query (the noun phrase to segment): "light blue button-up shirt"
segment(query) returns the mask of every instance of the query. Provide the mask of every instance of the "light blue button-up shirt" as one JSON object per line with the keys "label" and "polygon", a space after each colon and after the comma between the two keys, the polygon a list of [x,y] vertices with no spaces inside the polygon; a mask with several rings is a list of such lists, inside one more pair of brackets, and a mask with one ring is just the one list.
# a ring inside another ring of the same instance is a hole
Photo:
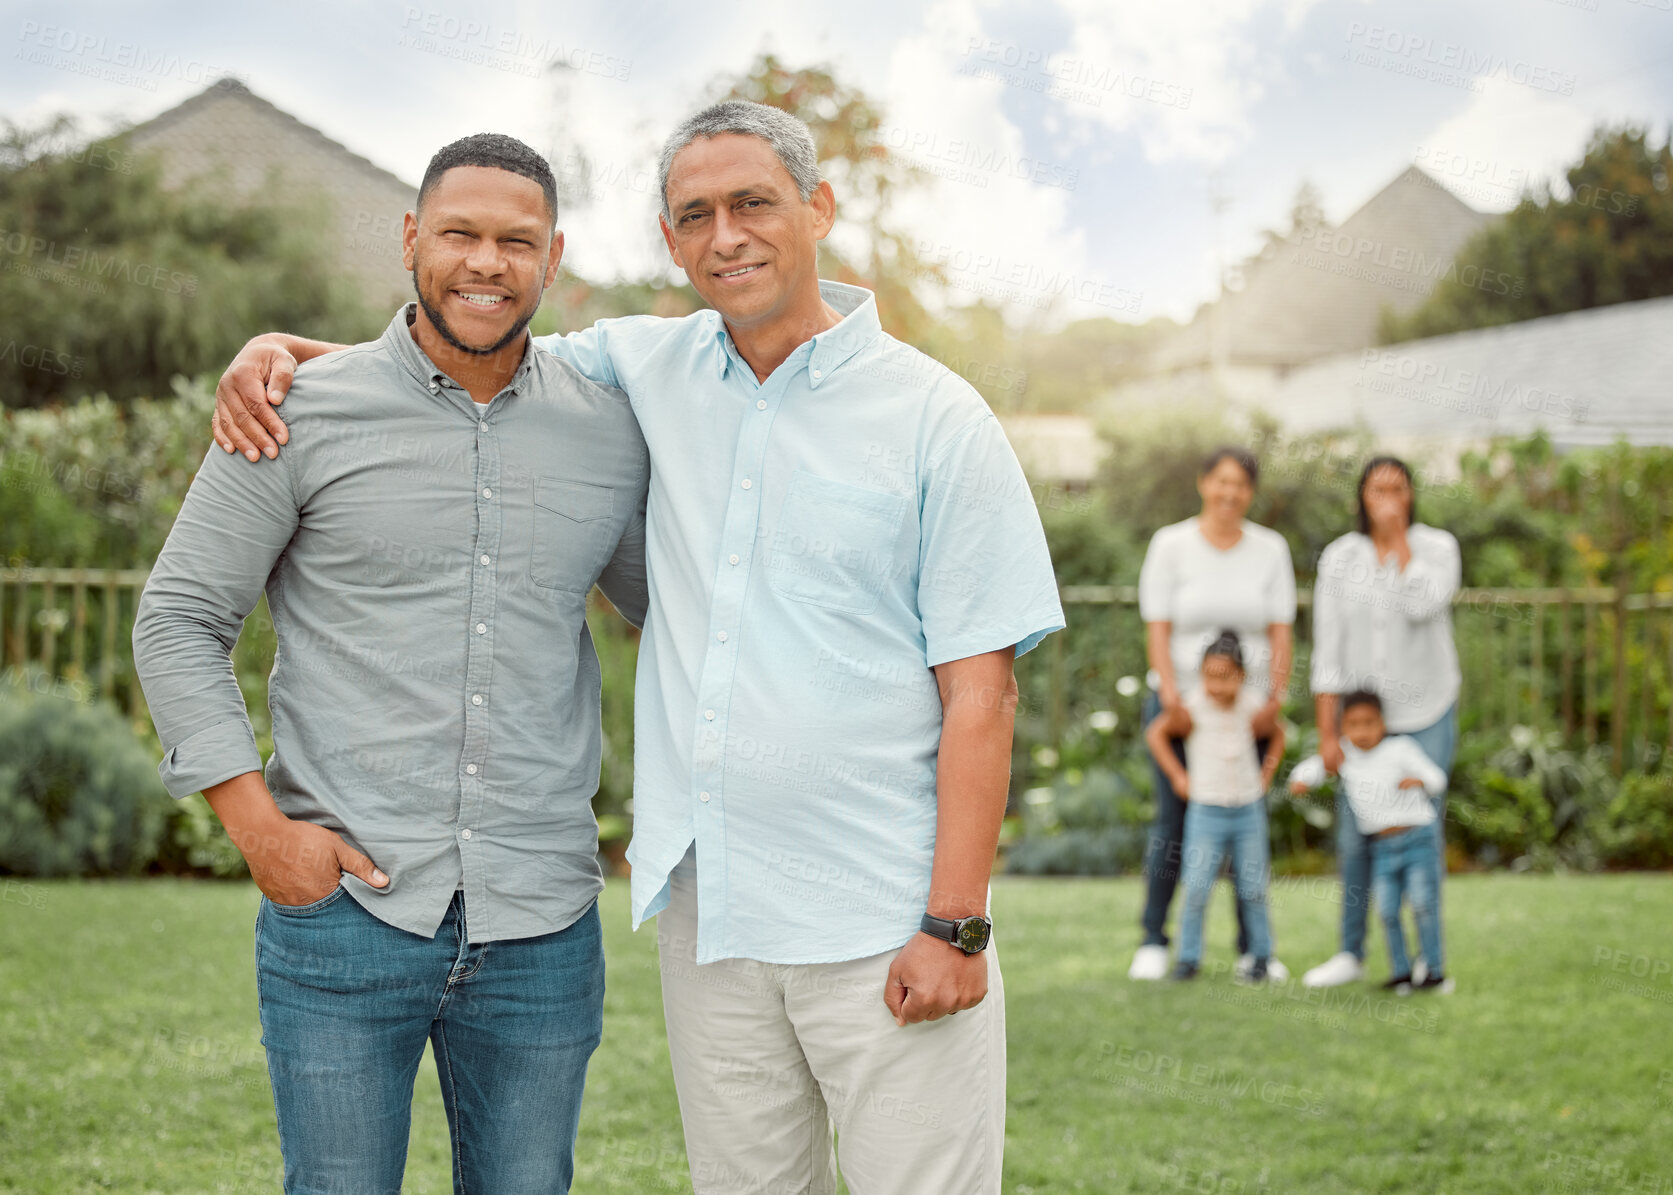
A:
{"label": "light blue button-up shirt", "polygon": [[632,894],[635,927],[666,905],[668,874],[695,842],[698,862],[698,962],[738,956],[773,963],[817,963],[865,957],[899,947],[915,933],[928,900],[936,830],[936,763],[943,715],[932,666],[1014,645],[1019,656],[1064,623],[1049,554],[1028,484],[994,415],[971,386],[938,363],[882,332],[870,292],[827,281],[822,297],[845,318],[793,351],[765,382],[759,382],[712,309],[681,319],[627,317],[538,342],[593,379],[627,392],[652,456],[646,544],[651,598],[637,672]]}

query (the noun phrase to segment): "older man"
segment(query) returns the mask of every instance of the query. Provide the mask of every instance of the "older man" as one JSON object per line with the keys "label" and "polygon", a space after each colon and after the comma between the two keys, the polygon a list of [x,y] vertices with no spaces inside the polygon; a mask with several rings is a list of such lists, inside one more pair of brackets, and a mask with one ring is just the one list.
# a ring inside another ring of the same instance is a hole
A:
{"label": "older man", "polygon": [[[136,666],[165,751],[161,775],[176,797],[203,790],[264,893],[256,923],[257,991],[289,1193],[400,1191],[416,1072],[429,1040],[437,1057],[459,1191],[567,1191],[584,1077],[601,1032],[604,968],[595,899],[602,885],[590,801],[600,777],[599,668],[585,623],[586,595],[600,581],[629,619],[644,616],[643,506],[649,463],[626,399],[531,345],[526,325],[559,267],[554,178],[540,155],[509,137],[476,135],[443,148],[428,167],[403,240],[419,301],[400,310],[383,336],[301,370],[288,407],[298,440],[282,459],[251,471],[210,449],[147,584],[133,634]],[[228,653],[265,587],[279,646],[270,684],[274,751],[265,775]]]}
{"label": "older man", "polygon": [[[844,1177],[853,1192],[998,1192],[1001,1178],[1005,1066],[1002,985],[988,934],[987,885],[1006,799],[1016,690],[1011,661],[1063,624],[1048,552],[1027,485],[994,415],[963,380],[882,332],[870,293],[817,278],[817,247],[835,223],[835,202],[805,125],[777,109],[733,100],[699,112],[675,130],[661,153],[662,231],[672,257],[712,309],[680,320],[629,316],[541,344],[594,379],[629,393],[653,459],[646,542],[652,593],[637,681],[633,903],[635,924],[658,913],[666,1024],[696,1191],[834,1191],[833,1124]],[[217,434],[227,449],[278,451],[261,426],[291,364],[332,346],[271,336],[248,345],[223,382]]]}

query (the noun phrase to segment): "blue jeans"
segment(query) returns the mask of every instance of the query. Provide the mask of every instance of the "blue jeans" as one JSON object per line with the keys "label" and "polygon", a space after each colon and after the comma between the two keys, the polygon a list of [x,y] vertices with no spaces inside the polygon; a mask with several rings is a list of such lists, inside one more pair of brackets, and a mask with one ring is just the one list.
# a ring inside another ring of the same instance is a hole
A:
{"label": "blue jeans", "polygon": [[1266,903],[1268,875],[1268,830],[1265,798],[1248,805],[1227,807],[1188,802],[1185,819],[1182,879],[1185,889],[1185,907],[1181,924],[1179,962],[1197,964],[1202,957],[1204,911],[1222,862],[1229,860],[1240,915],[1249,935],[1248,952],[1258,959],[1270,959],[1272,946]]}
{"label": "blue jeans", "polygon": [[[1166,773],[1151,759],[1156,809],[1148,833],[1144,865],[1146,880],[1146,903],[1141,917],[1145,945],[1167,945],[1169,940],[1165,930],[1168,911],[1178,884],[1187,804],[1176,795]],[[1146,727],[1160,712],[1161,706],[1158,694],[1151,690],[1146,693],[1141,709],[1141,720]],[[1240,955],[1249,952],[1249,935],[1240,903],[1237,907],[1238,929],[1236,947]],[[1181,765],[1185,765],[1184,740],[1176,738],[1169,740]],[[1256,743],[1257,756],[1263,758],[1269,742],[1263,739]]]}
{"label": "blue jeans", "polygon": [[256,923],[257,995],[285,1170],[284,1191],[296,1195],[399,1193],[406,1159],[414,1083],[426,1041],[432,1042],[451,1135],[455,1193],[567,1192],[588,1060],[601,1039],[604,965],[597,905],[563,931],[526,939],[469,944],[462,895],[457,893],[434,937],[428,939],[382,923],[340,887],[315,904],[293,908],[262,900]]}
{"label": "blue jeans", "polygon": [[1440,871],[1437,837],[1425,826],[1370,840],[1375,898],[1384,927],[1393,979],[1412,974],[1401,921],[1402,899],[1409,900],[1417,927],[1420,947],[1431,975],[1445,972],[1439,907]]}
{"label": "blue jeans", "polygon": [[[1365,953],[1364,944],[1372,885],[1370,854],[1367,838],[1361,833],[1345,795],[1339,787],[1336,801],[1337,848],[1338,864],[1343,886],[1343,901],[1340,932],[1342,950],[1363,961]],[[1439,768],[1450,773],[1456,751],[1458,728],[1457,706],[1455,702],[1436,722],[1427,727],[1408,733]],[[1433,831],[1438,857],[1444,859],[1445,791],[1432,799],[1436,814]]]}

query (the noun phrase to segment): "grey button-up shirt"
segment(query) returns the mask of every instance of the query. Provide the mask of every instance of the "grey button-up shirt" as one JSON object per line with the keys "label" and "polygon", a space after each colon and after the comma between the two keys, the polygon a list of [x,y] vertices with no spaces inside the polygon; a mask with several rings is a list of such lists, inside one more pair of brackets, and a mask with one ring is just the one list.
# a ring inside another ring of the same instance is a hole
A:
{"label": "grey button-up shirt", "polygon": [[646,449],[625,394],[589,381],[567,363],[530,347],[510,385],[483,405],[441,373],[411,337],[409,304],[379,339],[303,365],[281,410],[294,433],[280,457],[255,465],[210,448],[146,586],[134,631],[135,662],[165,753],[160,770],[169,792],[182,797],[262,766],[228,654],[265,587],[278,641],[269,690],[274,746],[265,779],[284,813],[337,830],[391,878],[382,891],[344,874],[347,891],[382,921],[430,937],[462,885],[472,942],[535,936],[565,928],[586,910],[602,886],[591,805],[601,764],[600,670],[584,616],[594,582],[633,623],[644,619],[644,508],[649,473]]}

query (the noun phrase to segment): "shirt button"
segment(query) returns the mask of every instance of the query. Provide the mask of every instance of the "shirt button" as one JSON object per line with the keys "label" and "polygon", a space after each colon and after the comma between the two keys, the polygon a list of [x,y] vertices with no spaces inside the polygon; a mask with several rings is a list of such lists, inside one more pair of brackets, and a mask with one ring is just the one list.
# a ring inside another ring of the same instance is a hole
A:
{"label": "shirt button", "polygon": [[741,485],[743,489],[748,490],[752,488],[752,481],[746,477],[742,482]]}
{"label": "shirt button", "polygon": [[473,705],[480,706],[483,702],[483,698],[481,694],[473,694],[471,700]]}
{"label": "shirt button", "polygon": [[433,381],[428,385],[432,392],[438,391],[439,387],[438,382]]}
{"label": "shirt button", "polygon": [[468,828],[461,830],[461,837],[466,840],[472,839],[472,830]]}
{"label": "shirt button", "polygon": [[480,563],[485,566],[490,563],[490,556],[484,553],[480,558]]}
{"label": "shirt button", "polygon": [[704,710],[704,719],[712,721],[715,717],[715,711],[711,709]]}
{"label": "shirt button", "polygon": [[724,631],[720,631],[717,635],[718,640],[723,643],[728,640],[728,633]]}
{"label": "shirt button", "polygon": [[822,371],[818,369],[814,369],[812,372],[812,376],[815,380],[822,378]]}
{"label": "shirt button", "polygon": [[728,558],[730,565],[736,565],[740,563],[740,556],[737,554],[731,554]]}
{"label": "shirt button", "polygon": [[482,491],[482,496],[486,499],[492,499],[492,488],[484,488]]}
{"label": "shirt button", "polygon": [[478,766],[472,763],[466,766],[466,770],[467,774],[474,775],[478,772]]}
{"label": "shirt button", "polygon": [[484,623],[479,622],[475,626],[476,633],[481,634],[485,634],[487,628]]}
{"label": "shirt button", "polygon": [[763,399],[757,401],[756,406],[758,410],[766,410],[768,403]]}

